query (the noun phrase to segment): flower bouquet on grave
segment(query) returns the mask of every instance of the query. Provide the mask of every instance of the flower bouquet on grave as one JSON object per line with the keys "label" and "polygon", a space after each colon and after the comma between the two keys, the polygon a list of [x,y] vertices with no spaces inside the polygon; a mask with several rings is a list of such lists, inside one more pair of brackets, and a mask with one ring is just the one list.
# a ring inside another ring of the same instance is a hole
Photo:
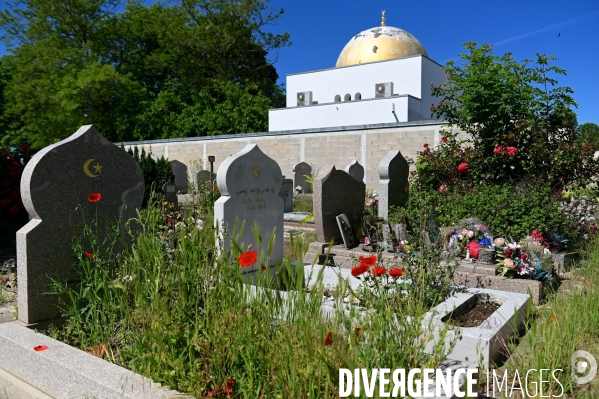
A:
{"label": "flower bouquet on grave", "polygon": [[365,206],[369,208],[372,215],[377,215],[378,213],[378,207],[379,197],[377,192],[373,190],[367,189],[366,193],[365,202]]}
{"label": "flower bouquet on grave", "polygon": [[499,266],[497,272],[504,277],[517,278],[532,279],[546,283],[551,282],[552,277],[550,269],[548,272],[543,266],[547,257],[543,255],[545,249],[543,245],[534,240],[524,240],[519,244],[514,242],[508,243],[502,238],[496,238],[494,242],[498,258],[501,259],[498,263]]}
{"label": "flower bouquet on grave", "polygon": [[445,233],[447,237],[447,250],[453,255],[467,259],[477,259],[480,248],[488,248],[492,247],[492,236],[487,227],[478,220],[474,218],[468,218],[458,224]]}

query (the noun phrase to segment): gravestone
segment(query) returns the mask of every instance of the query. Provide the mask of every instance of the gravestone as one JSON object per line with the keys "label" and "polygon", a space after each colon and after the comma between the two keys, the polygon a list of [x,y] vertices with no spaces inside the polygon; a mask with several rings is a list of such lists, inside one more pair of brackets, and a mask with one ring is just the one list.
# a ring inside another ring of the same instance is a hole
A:
{"label": "gravestone", "polygon": [[403,242],[409,241],[409,237],[407,232],[406,229],[406,225],[404,224],[396,224],[392,226],[392,227],[395,237],[398,242],[400,242],[405,241]]}
{"label": "gravestone", "polygon": [[285,179],[285,175],[283,177],[281,188],[279,195],[283,198],[284,204],[284,211],[285,213],[289,212],[293,212],[293,190],[294,192],[293,183],[293,179]]}
{"label": "gravestone", "polygon": [[364,171],[364,167],[356,160],[355,160],[346,166],[345,170],[349,175],[358,180],[363,181],[365,172]]}
{"label": "gravestone", "polygon": [[312,176],[312,167],[308,163],[304,162],[300,162],[294,166],[293,170],[294,174],[294,188],[300,186],[303,194],[310,193],[312,192],[312,187],[307,181],[305,176]]}
{"label": "gravestone", "polygon": [[[225,250],[230,249],[232,237],[236,237],[238,243],[246,250],[250,244],[253,250],[257,250],[265,265],[271,266],[283,258],[283,200],[279,194],[283,180],[280,167],[275,161],[267,156],[254,144],[248,144],[243,150],[229,157],[220,165],[217,175],[217,184],[222,196],[216,201],[214,210],[215,224],[219,229],[217,240],[222,243]],[[258,246],[252,231],[257,223],[263,243]],[[274,246],[269,258],[266,259],[268,244],[273,234],[275,234]],[[248,271],[256,270],[261,260],[257,260],[256,264],[243,270]],[[242,233],[239,232],[244,221],[245,227]],[[237,221],[237,231],[233,231]]]}
{"label": "gravestone", "polygon": [[170,161],[171,168],[173,172],[174,176],[174,182],[177,187],[177,191],[180,191],[187,194],[188,185],[188,181],[187,166],[183,163],[177,160],[172,160],[174,161]]}
{"label": "gravestone", "polygon": [[[31,218],[28,224],[17,232],[18,317],[21,322],[29,324],[60,317],[57,296],[45,294],[51,290],[51,279],[61,282],[67,282],[76,278],[71,265],[78,260],[73,248],[73,240],[81,237],[85,224],[90,224],[101,242],[114,223],[122,223],[135,216],[137,208],[141,206],[144,194],[144,180],[141,168],[127,152],[107,140],[91,125],[82,127],[68,138],[43,149],[34,156],[24,169],[21,182],[22,201]],[[82,251],[87,251],[93,255],[91,246],[84,239]]]}
{"label": "gravestone", "polygon": [[336,217],[336,219],[342,239],[346,249],[350,249],[355,245],[355,241],[353,231],[350,223],[348,218],[345,214],[341,214]]}
{"label": "gravestone", "polygon": [[197,172],[196,179],[196,184],[198,192],[209,191],[210,191],[211,187],[212,175],[210,171],[206,170],[201,170]]}
{"label": "gravestone", "polygon": [[388,219],[389,208],[393,206],[397,207],[406,205],[408,200],[409,188],[408,178],[409,174],[409,166],[406,160],[399,151],[390,151],[388,155],[382,160],[379,166],[379,193],[378,216],[386,220]]}
{"label": "gravestone", "polygon": [[322,168],[320,173],[314,180],[314,194],[313,198],[314,218],[317,240],[321,242],[329,242],[333,240],[340,242],[342,237],[336,222],[336,216],[344,214],[353,219],[357,212],[364,209],[364,202],[366,187],[364,183],[353,178],[349,174],[341,170],[337,170],[334,165],[329,165]]}
{"label": "gravestone", "polygon": [[164,201],[169,204],[164,204],[162,205],[166,205],[170,204],[174,209],[178,209],[178,205],[177,188],[176,184],[169,180],[162,187],[162,192],[163,192],[165,196]]}

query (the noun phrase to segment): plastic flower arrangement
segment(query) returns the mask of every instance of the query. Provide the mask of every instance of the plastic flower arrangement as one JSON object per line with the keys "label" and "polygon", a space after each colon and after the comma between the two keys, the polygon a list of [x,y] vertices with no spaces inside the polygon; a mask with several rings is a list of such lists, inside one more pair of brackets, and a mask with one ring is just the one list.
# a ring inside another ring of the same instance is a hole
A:
{"label": "plastic flower arrangement", "polygon": [[532,235],[526,238],[519,243],[512,242],[508,243],[502,238],[496,238],[494,242],[497,256],[499,260],[499,267],[497,270],[500,275],[515,278],[521,278],[532,279],[547,283],[551,282],[551,277],[550,273],[542,268],[542,263],[546,256],[549,252],[541,242],[542,236],[540,232],[534,231]]}
{"label": "plastic flower arrangement", "polygon": [[470,218],[461,222],[454,230],[449,237],[448,248],[449,250],[459,256],[463,256],[467,258],[472,258],[476,259],[478,256],[478,251],[483,247],[492,247],[492,236],[486,226],[476,219]]}
{"label": "plastic flower arrangement", "polygon": [[366,197],[365,204],[366,206],[373,207],[378,206],[379,197],[376,191],[368,189],[366,193]]}

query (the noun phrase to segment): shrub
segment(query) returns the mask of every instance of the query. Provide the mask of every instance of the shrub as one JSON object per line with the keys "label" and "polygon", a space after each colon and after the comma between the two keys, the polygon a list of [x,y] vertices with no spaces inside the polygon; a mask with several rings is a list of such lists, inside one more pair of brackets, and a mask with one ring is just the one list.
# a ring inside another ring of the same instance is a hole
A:
{"label": "shrub", "polygon": [[157,159],[153,159],[151,152],[146,154],[145,150],[142,147],[141,154],[136,146],[134,149],[129,148],[128,152],[139,164],[143,173],[145,184],[143,207],[147,206],[151,193],[162,194],[162,185],[169,180],[174,181],[174,175],[171,167],[168,161],[162,156]]}
{"label": "shrub", "polygon": [[417,186],[413,186],[407,208],[395,212],[406,213],[412,220],[417,220],[422,213],[422,209],[426,208],[431,210],[435,224],[439,226],[449,226],[469,217],[477,218],[488,227],[493,234],[500,235],[504,237],[512,237],[517,240],[530,235],[532,230],[537,230],[546,233],[556,233],[565,234],[567,238],[576,240],[580,238],[580,232],[572,227],[577,221],[569,219],[560,208],[562,201],[562,196],[550,188],[547,182],[532,179],[519,182],[515,184],[489,185],[480,185],[466,191],[455,189],[445,191],[441,193]]}

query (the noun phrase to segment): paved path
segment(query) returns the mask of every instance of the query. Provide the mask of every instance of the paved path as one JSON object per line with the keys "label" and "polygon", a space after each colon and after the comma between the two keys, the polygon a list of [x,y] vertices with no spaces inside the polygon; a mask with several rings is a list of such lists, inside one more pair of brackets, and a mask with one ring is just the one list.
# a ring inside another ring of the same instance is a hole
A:
{"label": "paved path", "polygon": [[[53,399],[51,397],[4,370],[0,368],[0,399]],[[5,308],[0,308],[0,323],[7,322],[14,320],[14,308],[9,309]]]}

